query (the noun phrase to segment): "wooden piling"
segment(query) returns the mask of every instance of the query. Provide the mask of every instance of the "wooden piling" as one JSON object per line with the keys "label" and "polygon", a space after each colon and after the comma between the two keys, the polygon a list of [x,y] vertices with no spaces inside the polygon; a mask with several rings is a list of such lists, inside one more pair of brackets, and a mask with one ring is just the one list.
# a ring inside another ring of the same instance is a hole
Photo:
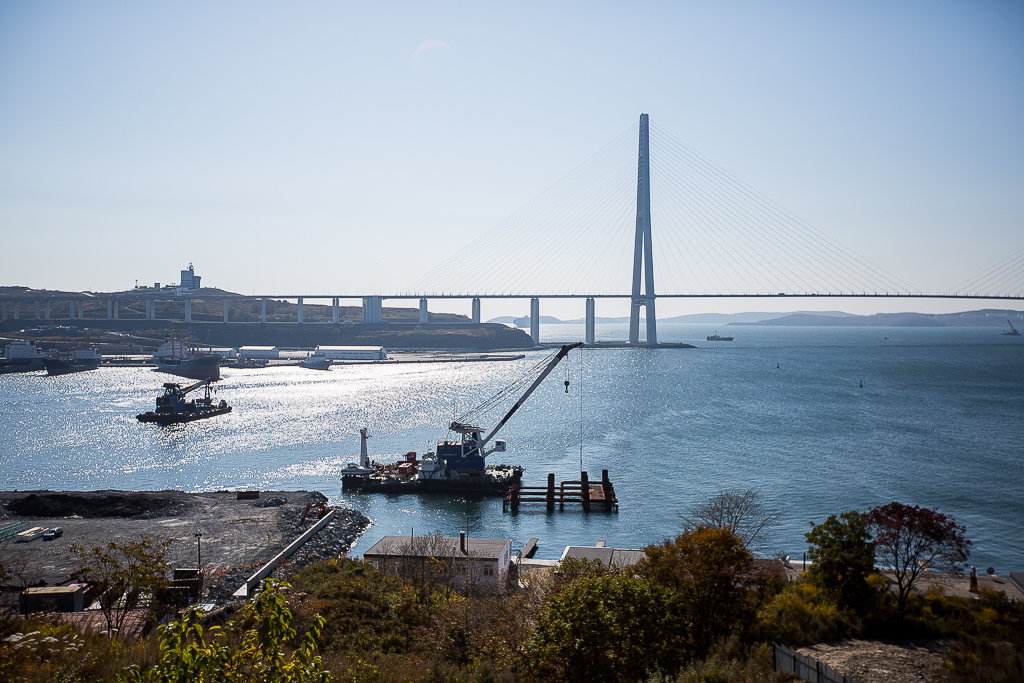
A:
{"label": "wooden piling", "polygon": [[602,472],[602,490],[604,502],[604,510],[610,512],[612,509],[612,502],[614,497],[614,493],[612,488],[607,469],[603,469]]}
{"label": "wooden piling", "polygon": [[591,503],[588,475],[587,471],[581,471],[581,483],[582,505],[584,511],[589,512],[590,510],[590,501]]}
{"label": "wooden piling", "polygon": [[548,473],[547,490],[547,497],[546,501],[547,505],[547,510],[550,512],[554,511],[555,495],[554,485],[555,479],[554,473]]}

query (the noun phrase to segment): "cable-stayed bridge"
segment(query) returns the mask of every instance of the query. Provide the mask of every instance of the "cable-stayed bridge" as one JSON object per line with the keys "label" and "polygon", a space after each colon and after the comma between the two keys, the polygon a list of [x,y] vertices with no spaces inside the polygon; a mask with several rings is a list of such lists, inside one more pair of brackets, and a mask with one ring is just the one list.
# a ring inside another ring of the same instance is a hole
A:
{"label": "cable-stayed bridge", "polygon": [[[358,292],[317,295],[208,295],[181,291],[169,297],[184,301],[184,322],[191,322],[191,302],[195,299],[224,299],[224,323],[229,323],[230,299],[263,299],[261,322],[266,322],[267,298],[298,301],[297,322],[303,323],[303,300],[332,300],[331,323],[339,324],[339,300],[361,298],[363,323],[382,323],[383,299],[419,299],[419,323],[429,322],[428,299],[472,299],[472,321],[479,324],[481,299],[530,299],[531,336],[538,341],[540,299],[585,299],[587,342],[594,342],[594,304],[599,297],[631,300],[629,343],[657,345],[656,300],[662,298],[865,297],[1024,301],[1024,249],[945,292],[924,293],[842,245],[727,173],[642,115],[640,120],[528,204],[466,245],[397,294],[368,296]],[[156,319],[156,300],[169,298],[166,293],[131,293],[107,296],[107,318],[119,319],[121,304],[145,302],[146,319]],[[50,302],[30,295],[3,298],[3,319],[20,316],[20,304],[34,305],[34,318],[50,319]],[[83,300],[69,296],[70,319],[83,319]],[[640,308],[645,308],[646,330],[640,330]]]}

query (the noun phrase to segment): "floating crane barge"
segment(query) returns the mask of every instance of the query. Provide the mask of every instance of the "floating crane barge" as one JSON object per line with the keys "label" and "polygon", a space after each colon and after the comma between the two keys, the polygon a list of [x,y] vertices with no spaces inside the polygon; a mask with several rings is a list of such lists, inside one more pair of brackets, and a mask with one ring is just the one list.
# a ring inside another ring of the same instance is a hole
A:
{"label": "floating crane barge", "polygon": [[[138,421],[145,423],[153,422],[165,426],[171,424],[183,423],[215,416],[231,412],[232,408],[223,399],[215,405],[211,396],[210,378],[183,388],[179,383],[164,383],[164,395],[156,397],[156,410],[137,415]],[[185,396],[200,387],[205,387],[205,397],[186,402]]]}
{"label": "floating crane barge", "polygon": [[[495,452],[506,452],[505,441],[494,440],[492,448],[487,447],[498,432],[566,355],[583,343],[565,344],[557,352],[534,368],[537,376],[495,427],[485,434],[484,429],[471,423],[465,416],[452,422],[448,429],[461,436],[457,439],[438,442],[435,451],[427,453],[419,463],[415,452],[408,453],[405,462],[388,464],[370,463],[367,451],[368,430],[361,428],[361,446],[359,463],[350,463],[342,472],[342,489],[374,493],[478,493],[504,496],[507,502],[514,498],[513,510],[517,510],[519,501],[528,502],[534,500],[528,492],[537,487],[522,487],[522,467],[505,465],[486,465],[486,457]],[[580,475],[583,482],[562,482],[559,499],[563,507],[566,502],[582,501],[587,511],[591,502],[610,510],[617,502],[605,471],[602,485],[588,486],[585,472]],[[508,387],[483,405],[494,405],[494,401],[507,394]],[[553,491],[554,474],[549,474],[549,486]]]}

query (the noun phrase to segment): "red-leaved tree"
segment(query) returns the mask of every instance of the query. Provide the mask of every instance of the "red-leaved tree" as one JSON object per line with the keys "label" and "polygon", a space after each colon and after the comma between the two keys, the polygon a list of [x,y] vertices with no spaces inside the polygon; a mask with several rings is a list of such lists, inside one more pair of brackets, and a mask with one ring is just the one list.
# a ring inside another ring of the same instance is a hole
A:
{"label": "red-leaved tree", "polygon": [[891,568],[895,575],[899,591],[898,596],[899,610],[904,610],[908,598],[921,573],[927,568],[952,573],[960,573],[969,556],[972,542],[965,537],[966,527],[957,524],[953,518],[932,509],[893,502],[868,511],[867,517],[873,529],[876,556],[881,565]]}

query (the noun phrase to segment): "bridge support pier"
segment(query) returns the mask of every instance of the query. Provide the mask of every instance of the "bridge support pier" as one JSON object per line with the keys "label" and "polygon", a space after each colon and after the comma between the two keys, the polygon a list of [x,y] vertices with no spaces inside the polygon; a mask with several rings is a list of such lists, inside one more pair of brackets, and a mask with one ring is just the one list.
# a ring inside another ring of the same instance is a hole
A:
{"label": "bridge support pier", "polygon": [[113,299],[107,299],[107,319],[112,321],[113,317]]}
{"label": "bridge support pier", "polygon": [[40,306],[38,301],[34,301],[34,319],[38,320],[39,318],[39,310]]}
{"label": "bridge support pier", "polygon": [[297,321],[299,324],[303,324],[303,298],[299,297],[297,301]]}
{"label": "bridge support pier", "polygon": [[480,308],[480,298],[472,298],[472,323],[479,325],[481,321]]}
{"label": "bridge support pier", "polygon": [[45,304],[45,308],[44,312],[46,320],[50,320],[50,302],[46,300]]}
{"label": "bridge support pier", "polygon": [[192,299],[185,299],[185,323],[192,323]]}
{"label": "bridge support pier", "polygon": [[534,344],[539,343],[539,298],[532,298],[530,302],[530,334]]}
{"label": "bridge support pier", "polygon": [[119,320],[119,300],[115,299],[113,303],[113,316],[114,320]]}
{"label": "bridge support pier", "polygon": [[267,306],[267,298],[262,298],[262,304],[261,323],[266,324]]}
{"label": "bridge support pier", "polygon": [[378,296],[363,297],[362,317],[363,323],[378,323],[382,322],[382,297]]}
{"label": "bridge support pier", "polygon": [[229,301],[226,297],[223,301],[223,323],[229,323]]}
{"label": "bridge support pier", "polygon": [[594,298],[587,298],[586,301],[585,338],[585,344],[595,344],[595,302]]}
{"label": "bridge support pier", "polygon": [[75,304],[74,300],[69,300],[69,319],[74,321],[75,317]]}
{"label": "bridge support pier", "polygon": [[339,298],[336,297],[332,299],[332,324],[339,324],[340,320],[339,303]]}
{"label": "bridge support pier", "polygon": [[419,301],[419,324],[426,324],[429,322],[429,318],[428,303],[426,298],[421,298]]}

